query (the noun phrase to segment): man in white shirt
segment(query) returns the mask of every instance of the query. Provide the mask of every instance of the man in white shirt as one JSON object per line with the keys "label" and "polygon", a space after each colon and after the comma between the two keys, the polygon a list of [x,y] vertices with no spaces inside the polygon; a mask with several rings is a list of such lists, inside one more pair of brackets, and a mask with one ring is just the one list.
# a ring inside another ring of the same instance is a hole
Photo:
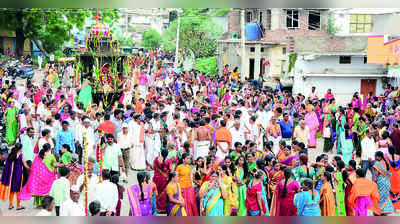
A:
{"label": "man in white shirt", "polygon": [[106,216],[106,214],[111,215],[114,213],[118,202],[118,190],[117,186],[113,183],[110,182],[110,171],[106,169],[102,170],[102,175],[103,181],[95,186],[95,194],[96,200],[100,201],[101,207],[101,216]]}
{"label": "man in white shirt", "polygon": [[[122,153],[122,156],[125,168],[131,167],[130,166],[130,151],[133,146],[133,141],[132,136],[129,132],[129,129],[128,124],[124,123],[122,125],[122,131],[118,133],[117,137],[117,141]],[[125,172],[128,177],[128,171],[129,170],[125,169]],[[136,130],[134,131],[139,131],[137,130]]]}
{"label": "man in white shirt", "polygon": [[144,144],[144,140],[143,138],[141,142],[140,136],[141,132],[144,134],[144,127],[145,126],[140,123],[140,115],[135,115],[128,125],[129,127],[129,131],[131,134],[131,136],[133,143],[132,153],[130,155],[131,168],[134,170],[143,170],[146,168],[145,155]]}
{"label": "man in white shirt", "polygon": [[240,142],[243,146],[245,143],[246,138],[247,140],[247,132],[242,128],[241,127],[241,122],[239,121],[235,121],[233,127],[229,130],[232,135],[232,142]]}
{"label": "man in white shirt", "polygon": [[62,204],[60,210],[60,216],[86,216],[84,206],[83,208],[83,203],[79,201],[80,195],[79,187],[75,185],[71,187],[70,194],[70,199],[69,199]]}
{"label": "man in white shirt", "polygon": [[[88,172],[88,179],[89,177],[88,186],[88,204],[92,203],[91,202],[96,200],[95,189],[95,188],[99,182],[99,178],[97,175],[93,174],[93,165],[96,161],[96,159],[92,157],[89,157]],[[84,193],[85,177],[85,175],[83,174],[78,177],[76,185],[79,186],[79,190]]]}
{"label": "man in white shirt", "polygon": [[78,134],[77,134],[76,138],[77,144],[82,145],[80,146],[84,147],[83,142],[84,144],[83,139],[84,135],[86,135],[87,151],[88,156],[94,155],[95,153],[95,140],[94,131],[92,127],[91,128],[91,123],[90,119],[86,118],[85,118],[82,123],[83,124],[79,124],[79,129],[77,129]]}
{"label": "man in white shirt", "polygon": [[41,211],[37,214],[35,215],[38,216],[53,216],[54,200],[55,199],[51,196],[44,196],[42,200],[42,207]]}
{"label": "man in white shirt", "polygon": [[376,144],[369,129],[367,129],[365,133],[366,133],[366,137],[361,141],[362,154],[361,161],[361,168],[367,170],[369,169],[373,177],[374,175],[374,170],[373,168],[375,155],[376,149]]}
{"label": "man in white shirt", "polygon": [[36,141],[35,142],[34,135],[34,130],[32,127],[28,127],[26,131],[26,134],[21,135],[22,152],[25,157],[25,159],[27,162],[29,161],[33,162],[34,156],[34,149]]}
{"label": "man in white shirt", "polygon": [[310,138],[309,129],[306,125],[304,120],[301,120],[298,126],[295,128],[293,136],[293,140],[298,140],[296,141],[301,142],[303,143],[307,146]]}
{"label": "man in white shirt", "polygon": [[310,100],[318,99],[318,94],[317,96],[316,88],[314,85],[311,90],[311,92],[308,96],[308,98],[312,99]]}

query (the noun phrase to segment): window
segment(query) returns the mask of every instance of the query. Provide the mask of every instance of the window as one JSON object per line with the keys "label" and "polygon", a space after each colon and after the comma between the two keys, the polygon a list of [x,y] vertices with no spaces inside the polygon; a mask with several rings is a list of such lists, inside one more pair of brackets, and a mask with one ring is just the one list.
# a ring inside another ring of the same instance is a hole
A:
{"label": "window", "polygon": [[264,52],[264,47],[261,47],[260,51],[263,52]]}
{"label": "window", "polygon": [[250,47],[250,52],[255,52],[255,47]]}
{"label": "window", "polygon": [[267,30],[271,30],[271,10],[267,10],[266,12],[266,16],[265,29]]}
{"label": "window", "polygon": [[282,50],[282,54],[285,55],[286,55],[286,47],[283,47]]}
{"label": "window", "polygon": [[372,29],[372,15],[366,15],[352,14],[354,15],[350,15],[350,32],[353,33],[370,33]]}
{"label": "window", "polygon": [[308,22],[308,29],[311,30],[320,30],[320,28],[321,16],[320,11],[311,10],[309,11]]}
{"label": "window", "polygon": [[246,23],[252,22],[252,12],[246,12]]}
{"label": "window", "polygon": [[287,14],[286,19],[286,27],[289,29],[294,29],[299,27],[299,11],[297,10],[286,10]]}
{"label": "window", "polygon": [[339,61],[340,64],[351,64],[351,56],[340,56]]}

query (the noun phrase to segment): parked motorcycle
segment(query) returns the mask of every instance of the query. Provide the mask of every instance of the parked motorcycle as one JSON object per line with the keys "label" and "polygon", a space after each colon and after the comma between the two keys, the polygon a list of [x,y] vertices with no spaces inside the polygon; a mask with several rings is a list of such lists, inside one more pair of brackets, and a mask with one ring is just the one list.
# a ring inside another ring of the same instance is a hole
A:
{"label": "parked motorcycle", "polygon": [[7,157],[9,153],[9,149],[7,143],[6,143],[4,138],[2,138],[2,143],[0,145],[0,167],[4,167]]}

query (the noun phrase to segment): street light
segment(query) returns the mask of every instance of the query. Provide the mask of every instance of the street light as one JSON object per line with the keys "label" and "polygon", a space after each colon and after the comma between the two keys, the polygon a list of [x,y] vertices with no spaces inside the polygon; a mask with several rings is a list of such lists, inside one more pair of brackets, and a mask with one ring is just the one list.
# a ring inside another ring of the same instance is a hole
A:
{"label": "street light", "polygon": [[180,7],[177,11],[178,16],[177,20],[178,18],[177,25],[177,33],[176,44],[175,55],[174,68],[177,69],[178,65],[178,56],[179,42],[180,26],[180,18],[182,11],[182,10]]}

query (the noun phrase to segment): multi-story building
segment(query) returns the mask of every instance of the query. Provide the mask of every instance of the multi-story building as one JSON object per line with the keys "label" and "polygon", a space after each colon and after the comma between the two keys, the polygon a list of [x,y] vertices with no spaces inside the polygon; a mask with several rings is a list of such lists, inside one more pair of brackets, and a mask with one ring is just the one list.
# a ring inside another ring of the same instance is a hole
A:
{"label": "multi-story building", "polygon": [[[259,24],[261,28],[261,38],[258,40],[245,40],[245,64],[241,65],[242,59],[241,42],[240,38],[246,33],[245,27],[241,27],[241,9],[232,9],[228,15],[228,32],[224,35],[222,39],[217,41],[217,62],[220,72],[225,64],[229,64],[232,68],[237,66],[240,72],[243,65],[245,73],[241,77],[247,77],[251,79],[258,79],[261,74],[264,78],[281,77],[286,73],[288,46],[291,48],[290,41],[293,36],[327,36],[325,29],[328,22],[328,9],[287,9],[273,8],[271,9],[245,9],[244,15],[245,17],[245,23],[255,22]],[[291,85],[289,78],[286,83]]]}
{"label": "multi-story building", "polygon": [[393,39],[399,32],[393,29],[389,29],[394,18],[398,17],[399,9],[334,9],[330,11],[332,24],[330,28],[336,30],[335,35],[318,37],[312,36],[303,37],[297,36],[293,37],[291,41],[292,49],[288,52],[296,55],[296,60],[294,68],[290,75],[294,79],[293,92],[297,93],[300,92],[307,95],[311,90],[311,86],[316,86],[318,94],[322,95],[325,94],[328,88],[332,89],[338,102],[343,104],[350,101],[353,93],[357,91],[362,95],[366,95],[371,91],[375,94],[379,95],[384,93],[384,86],[393,81],[387,74],[387,68],[385,65],[368,63],[367,51],[368,47],[368,37],[374,35],[391,34],[385,36],[387,41]]}
{"label": "multi-story building", "polygon": [[168,28],[170,20],[170,13],[174,9],[162,8],[120,8],[120,19],[119,23],[121,27],[123,34],[127,37],[131,37],[136,43],[140,43],[142,39],[142,35],[144,31],[150,29],[154,29],[161,34]]}

